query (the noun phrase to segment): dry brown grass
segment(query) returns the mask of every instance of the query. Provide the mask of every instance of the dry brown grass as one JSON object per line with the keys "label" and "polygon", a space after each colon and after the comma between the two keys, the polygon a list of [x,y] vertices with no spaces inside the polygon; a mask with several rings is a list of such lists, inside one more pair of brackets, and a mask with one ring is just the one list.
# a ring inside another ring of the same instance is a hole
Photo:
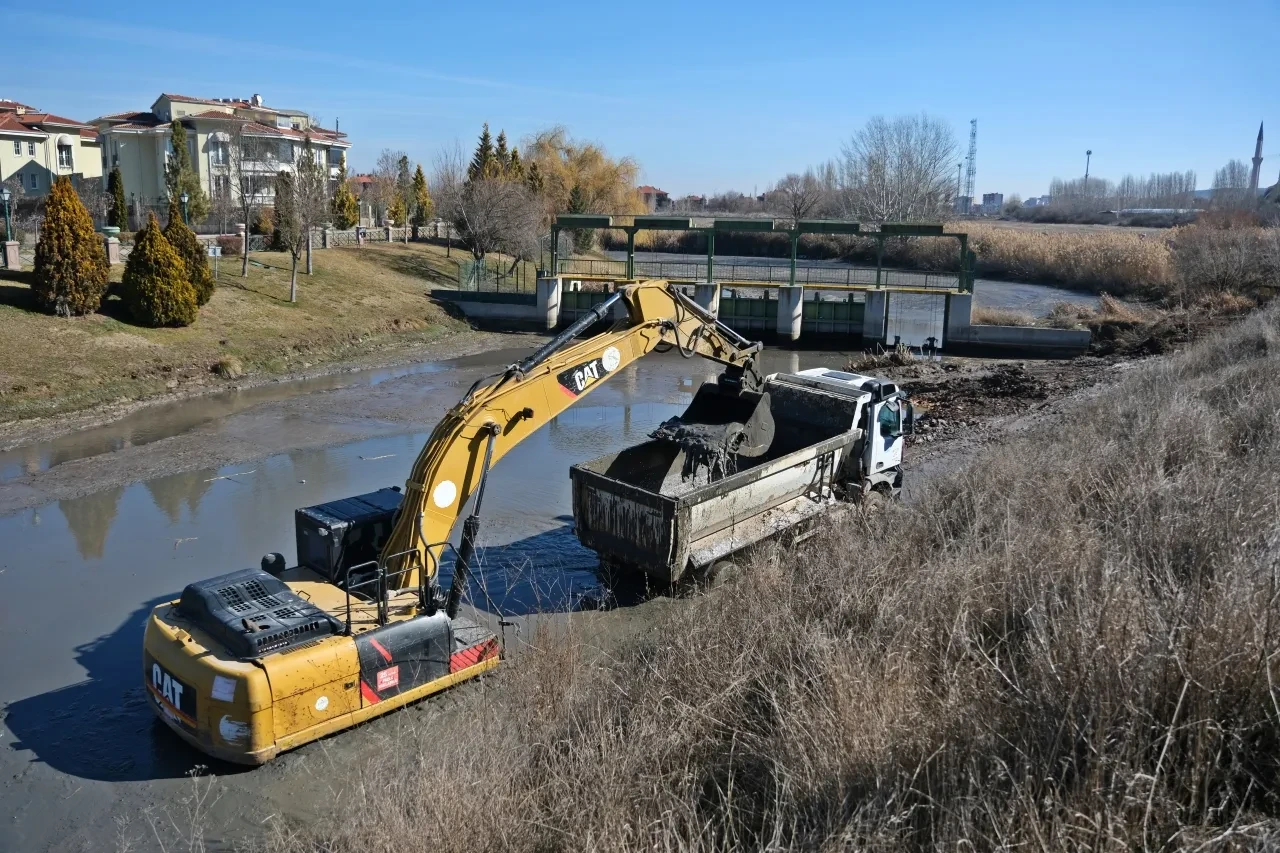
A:
{"label": "dry brown grass", "polygon": [[[135,326],[117,299],[108,300],[100,313],[64,320],[29,308],[27,275],[0,276],[0,422],[43,416],[217,382],[231,377],[217,366],[223,359],[234,358],[248,374],[276,374],[353,356],[388,343],[425,341],[446,331],[466,328],[426,299],[426,290],[456,280],[456,261],[444,257],[444,248],[422,244],[391,244],[317,251],[314,276],[299,275],[299,303],[289,304],[289,265],[286,253],[256,253],[253,258],[271,267],[251,266],[248,279],[239,278],[239,263],[225,263],[213,297],[191,328],[151,329]],[[112,268],[113,281],[118,281],[124,265]]]}
{"label": "dry brown grass", "polygon": [[1018,434],[978,456],[968,467],[924,487],[913,503],[830,527],[796,551],[766,550],[727,588],[675,608],[644,636],[605,656],[590,657],[576,635],[549,636],[460,712],[398,735],[350,777],[350,807],[320,826],[281,830],[263,846],[288,851],[709,850],[1259,850],[1280,841],[1280,475],[1280,311],[1260,312],[1181,355],[1135,368],[1117,386],[1074,404],[1058,425]]}
{"label": "dry brown grass", "polygon": [[1010,309],[975,306],[971,309],[971,322],[976,325],[1029,326],[1036,325],[1036,318],[1024,312]]}

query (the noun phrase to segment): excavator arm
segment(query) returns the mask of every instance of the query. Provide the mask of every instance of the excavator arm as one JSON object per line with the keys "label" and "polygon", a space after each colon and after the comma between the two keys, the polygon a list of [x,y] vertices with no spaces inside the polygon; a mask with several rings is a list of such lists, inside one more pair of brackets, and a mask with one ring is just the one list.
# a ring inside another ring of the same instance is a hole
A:
{"label": "excavator arm", "polygon": [[[393,589],[432,585],[451,532],[469,498],[475,493],[476,503],[465,524],[455,563],[455,575],[446,608],[452,618],[456,610],[474,549],[484,485],[490,467],[529,435],[628,365],[652,351],[676,348],[687,357],[699,355],[727,366],[719,384],[727,397],[746,402],[737,408],[755,409],[762,381],[754,365],[761,346],[734,333],[664,280],[627,284],[533,354],[499,374],[480,380],[440,421],[421,450],[407,482],[401,510],[381,557]],[[762,428],[756,423],[752,436],[739,435],[737,451],[749,456],[763,453],[772,434],[771,421]],[[577,336],[610,316],[619,302],[627,308],[628,318],[602,333],[580,341]],[[429,609],[436,607],[433,597],[423,604]]]}

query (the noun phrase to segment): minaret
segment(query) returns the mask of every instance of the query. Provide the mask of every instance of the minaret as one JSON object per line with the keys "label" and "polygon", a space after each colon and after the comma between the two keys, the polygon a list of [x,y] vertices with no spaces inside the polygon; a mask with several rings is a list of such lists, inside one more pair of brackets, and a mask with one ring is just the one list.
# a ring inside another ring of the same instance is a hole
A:
{"label": "minaret", "polygon": [[1253,165],[1250,185],[1253,196],[1256,196],[1259,185],[1261,164],[1263,159],[1262,155],[1263,137],[1263,126],[1261,122],[1256,144],[1255,154],[1251,161]]}

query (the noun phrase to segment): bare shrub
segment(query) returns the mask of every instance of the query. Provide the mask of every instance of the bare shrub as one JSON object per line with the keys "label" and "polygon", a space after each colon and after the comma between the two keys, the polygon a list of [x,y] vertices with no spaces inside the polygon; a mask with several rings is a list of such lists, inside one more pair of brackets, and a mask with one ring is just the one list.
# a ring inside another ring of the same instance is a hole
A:
{"label": "bare shrub", "polygon": [[1172,245],[1172,261],[1178,287],[1178,295],[1191,300],[1222,292],[1253,294],[1262,286],[1275,286],[1280,279],[1280,229],[1237,225],[1236,219],[1225,216],[1210,221],[1177,229]]}

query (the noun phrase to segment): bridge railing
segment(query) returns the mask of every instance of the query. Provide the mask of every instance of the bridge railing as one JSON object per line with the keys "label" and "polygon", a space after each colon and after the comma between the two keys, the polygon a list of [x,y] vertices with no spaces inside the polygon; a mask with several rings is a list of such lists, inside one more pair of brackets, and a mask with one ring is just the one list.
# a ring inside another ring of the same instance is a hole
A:
{"label": "bridge railing", "polygon": [[[953,272],[922,271],[866,267],[819,265],[796,265],[795,284],[872,285],[948,290],[959,289],[961,276]],[[744,281],[786,285],[791,282],[791,271],[788,263],[735,263],[717,262],[712,269],[715,281]],[[706,281],[707,262],[679,261],[652,261],[636,260],[635,277],[693,281]],[[626,278],[626,262],[621,260],[567,258],[557,260],[558,273],[565,276],[575,275]]]}

